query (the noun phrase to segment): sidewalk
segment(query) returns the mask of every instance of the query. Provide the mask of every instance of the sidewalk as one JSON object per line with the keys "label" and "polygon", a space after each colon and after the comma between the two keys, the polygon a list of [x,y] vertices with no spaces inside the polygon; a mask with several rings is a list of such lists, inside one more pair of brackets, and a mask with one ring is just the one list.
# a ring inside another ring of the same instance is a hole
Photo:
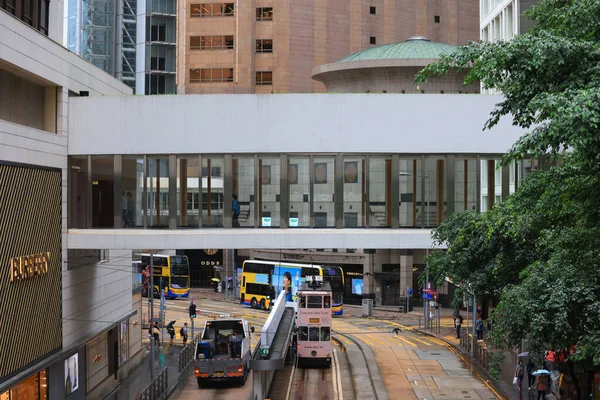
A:
{"label": "sidewalk", "polygon": [[[460,339],[456,339],[452,316],[445,316],[442,314],[442,321],[439,335],[429,330],[421,329],[414,330],[427,335],[432,336],[442,340],[451,346],[463,357],[464,361],[471,364],[483,380],[502,396],[503,399],[519,399],[519,395],[518,386],[501,378],[497,381],[493,380],[485,368],[476,361],[472,360],[466,349],[460,345]],[[522,400],[537,399],[537,391],[532,387],[529,391],[526,385],[527,378],[526,376],[523,385]],[[556,400],[555,396],[551,394],[546,394],[546,400]],[[465,325],[463,322],[463,329],[465,329]],[[468,337],[473,337],[470,333]],[[450,322],[452,325],[448,326]]]}
{"label": "sidewalk", "polygon": [[[142,352],[146,353],[143,357],[142,361],[124,378],[120,382],[116,398],[119,400],[127,400],[136,399],[138,394],[148,386],[151,382],[150,352],[145,349],[149,346],[148,341],[144,341]],[[164,349],[165,353],[163,366],[168,369],[168,393],[170,393],[177,383],[179,375],[178,368],[178,354],[184,346],[175,344],[171,345],[167,342]],[[162,368],[159,355],[155,357],[156,372],[155,377]]]}

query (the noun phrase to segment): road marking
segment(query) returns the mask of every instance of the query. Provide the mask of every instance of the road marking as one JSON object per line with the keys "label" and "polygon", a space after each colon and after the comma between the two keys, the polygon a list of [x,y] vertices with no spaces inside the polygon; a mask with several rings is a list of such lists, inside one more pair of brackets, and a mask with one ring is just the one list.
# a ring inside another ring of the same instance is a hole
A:
{"label": "road marking", "polygon": [[415,347],[416,347],[418,346],[414,343],[404,338],[400,337],[396,337],[397,339],[407,343]]}
{"label": "road marking", "polygon": [[415,337],[411,337],[411,339],[419,342],[428,346],[431,346],[431,343],[429,343],[423,340],[419,339]]}
{"label": "road marking", "polygon": [[382,345],[386,345],[386,343],[376,338],[371,335],[365,335],[374,341],[376,341],[380,343]]}
{"label": "road marking", "polygon": [[390,324],[404,329],[406,330],[410,330],[412,331],[414,327],[410,326],[403,325],[392,321],[389,321]]}
{"label": "road marking", "polygon": [[337,370],[336,379],[337,392],[338,396],[338,400],[343,400],[343,393],[341,379],[341,373],[336,349],[334,347],[333,350],[333,355],[335,367],[335,370]]}

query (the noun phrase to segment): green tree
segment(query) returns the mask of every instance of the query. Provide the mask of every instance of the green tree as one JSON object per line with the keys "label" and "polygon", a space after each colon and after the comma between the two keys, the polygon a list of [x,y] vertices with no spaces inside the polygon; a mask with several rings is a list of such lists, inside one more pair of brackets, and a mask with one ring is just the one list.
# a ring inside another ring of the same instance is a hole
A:
{"label": "green tree", "polygon": [[526,336],[534,352],[559,349],[569,356],[572,378],[572,361],[587,360],[600,366],[600,33],[600,0],[546,0],[531,8],[526,15],[536,23],[531,30],[508,41],[470,43],[422,70],[415,78],[416,83],[447,72],[449,68],[469,68],[465,84],[480,80],[485,87],[499,90],[505,97],[496,106],[484,128],[490,129],[504,116],[512,118],[514,124],[527,131],[502,159],[504,164],[530,157],[561,155],[558,165],[529,176],[516,193],[487,213],[481,214],[465,212],[452,215],[432,234],[436,242],[447,244],[447,251],[434,253],[430,261],[432,272],[438,280],[448,277],[477,293],[497,295],[500,301],[492,317],[492,338],[499,344],[518,345]]}

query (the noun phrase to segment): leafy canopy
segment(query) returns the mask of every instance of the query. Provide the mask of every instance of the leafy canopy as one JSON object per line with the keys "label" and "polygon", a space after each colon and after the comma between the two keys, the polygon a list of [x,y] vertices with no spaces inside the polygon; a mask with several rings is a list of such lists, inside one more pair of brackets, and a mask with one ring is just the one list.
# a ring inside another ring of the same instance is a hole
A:
{"label": "leafy canopy", "polygon": [[452,215],[433,232],[434,241],[447,244],[447,251],[434,253],[430,259],[432,273],[439,281],[447,276],[477,294],[498,295],[499,302],[492,317],[492,336],[498,344],[518,345],[526,337],[533,351],[571,349],[574,344],[577,349],[570,359],[587,359],[600,366],[600,28],[600,0],[546,0],[531,8],[526,15],[535,22],[531,30],[508,41],[470,43],[422,70],[415,78],[416,83],[444,73],[450,68],[470,68],[465,80],[466,84],[479,80],[487,88],[500,90],[504,97],[496,106],[484,128],[490,129],[504,116],[511,117],[514,124],[527,131],[502,159],[504,164],[534,156],[560,156],[559,164],[547,170],[531,174],[514,195],[484,214],[465,212]]}

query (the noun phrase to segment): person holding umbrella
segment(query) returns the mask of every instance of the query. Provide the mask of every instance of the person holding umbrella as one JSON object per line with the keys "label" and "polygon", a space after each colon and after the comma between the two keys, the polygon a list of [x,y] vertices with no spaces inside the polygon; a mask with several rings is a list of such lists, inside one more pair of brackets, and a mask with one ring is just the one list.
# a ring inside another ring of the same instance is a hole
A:
{"label": "person holding umbrella", "polygon": [[548,376],[552,373],[545,369],[541,369],[536,371],[531,375],[537,376],[536,383],[536,388],[538,392],[537,400],[541,398],[544,400],[546,399],[546,391],[548,384]]}
{"label": "person holding umbrella", "polygon": [[168,333],[170,336],[170,344],[172,345],[174,341],[175,334],[175,330],[174,325],[176,321],[175,320],[170,322],[169,322],[166,327],[166,329]]}

